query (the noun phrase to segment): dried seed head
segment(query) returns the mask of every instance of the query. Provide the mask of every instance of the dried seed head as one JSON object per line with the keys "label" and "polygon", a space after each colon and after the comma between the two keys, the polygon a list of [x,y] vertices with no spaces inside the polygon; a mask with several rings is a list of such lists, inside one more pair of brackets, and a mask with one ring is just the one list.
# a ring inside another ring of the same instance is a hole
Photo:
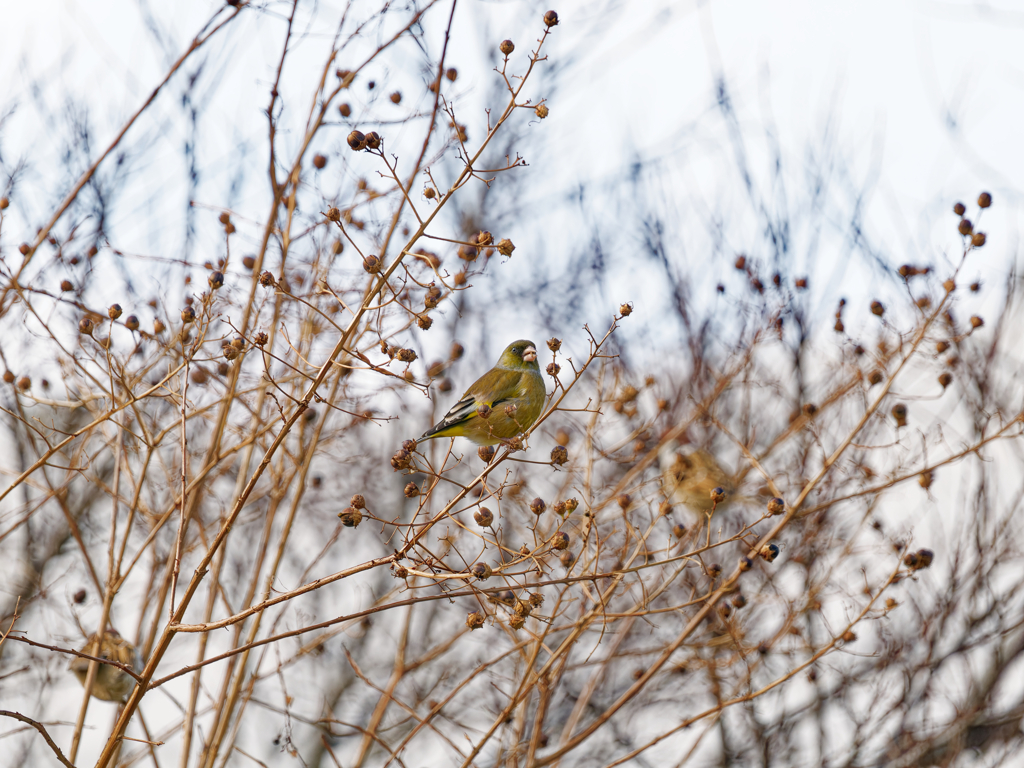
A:
{"label": "dried seed head", "polygon": [[489,564],[482,562],[478,562],[471,567],[471,572],[477,580],[484,581],[490,578],[493,572]]}
{"label": "dried seed head", "polygon": [[402,97],[400,91],[396,91],[391,93],[389,97],[392,103],[397,104],[401,102]]}
{"label": "dried seed head", "polygon": [[340,210],[336,207],[331,206],[326,213],[326,217],[329,221],[336,222],[340,221],[342,217]]}
{"label": "dried seed head", "polygon": [[563,531],[558,531],[551,537],[551,546],[553,550],[562,551],[567,549],[570,545],[570,538],[569,534]]}
{"label": "dried seed head", "polygon": [[412,452],[402,448],[393,455],[391,459],[391,464],[394,470],[396,471],[407,468],[412,464]]}
{"label": "dried seed head", "polygon": [[525,623],[525,618],[521,615],[516,614],[508,618],[508,624],[510,628],[517,631],[523,627]]}
{"label": "dried seed head", "polygon": [[432,325],[432,319],[426,314],[417,316],[417,324],[420,329],[424,330],[428,330]]}
{"label": "dried seed head", "polygon": [[65,279],[60,282],[60,290],[63,292],[69,292],[73,290],[73,285],[70,280]]}
{"label": "dried seed head", "polygon": [[456,68],[452,67],[447,69],[445,73],[445,77],[451,82],[454,82],[458,76],[458,72]]}
{"label": "dried seed head", "polygon": [[536,116],[541,119],[546,118],[549,114],[549,109],[546,105],[542,104],[536,107],[535,112]]}
{"label": "dried seed head", "polygon": [[753,566],[753,561],[750,557],[744,556],[740,558],[738,563],[740,571],[749,571]]}
{"label": "dried seed head", "polygon": [[352,496],[350,502],[350,506],[356,509],[360,510],[366,508],[365,498],[360,494],[356,494]]}
{"label": "dried seed head", "polygon": [[381,261],[378,256],[370,254],[363,258],[363,267],[366,272],[370,274],[375,274],[381,271]]}
{"label": "dried seed head", "polygon": [[578,500],[574,497],[565,501],[566,509],[566,514],[572,514],[578,508],[579,504]]}
{"label": "dried seed head", "polygon": [[919,484],[922,488],[926,489],[930,488],[933,481],[933,475],[931,471],[924,471],[919,476]]}
{"label": "dried seed head", "polygon": [[707,566],[707,574],[709,578],[714,579],[721,575],[722,571],[720,564],[716,563],[712,563]]}
{"label": "dried seed head", "polygon": [[399,348],[397,351],[396,356],[399,361],[406,363],[414,362],[417,358],[417,354],[414,350],[406,348]]}
{"label": "dried seed head", "polygon": [[877,369],[871,371],[868,375],[868,379],[869,383],[873,386],[881,383],[884,377],[881,371]]}
{"label": "dried seed head", "polygon": [[846,630],[842,636],[842,640],[847,643],[855,641],[857,638],[856,634],[851,630]]}
{"label": "dried seed head", "polygon": [[327,162],[327,157],[321,154],[315,154],[312,160],[313,165],[317,169],[322,169],[326,166]]}
{"label": "dried seed head", "polygon": [[546,510],[546,503],[539,497],[532,500],[529,505],[530,511],[537,516],[541,515]]}
{"label": "dried seed head", "polygon": [[552,362],[546,366],[546,370],[547,374],[556,379],[560,371],[560,365],[556,363]]}
{"label": "dried seed head", "polygon": [[506,56],[511,55],[515,49],[515,45],[510,39],[506,39],[501,42],[499,46],[500,52]]}
{"label": "dried seed head", "polygon": [[795,288],[803,290],[808,287],[808,280],[805,276],[804,278],[797,278],[795,281]]}
{"label": "dried seed head", "polygon": [[424,304],[427,309],[435,308],[441,299],[442,295],[442,291],[435,284],[431,283],[426,292],[424,300]]}
{"label": "dried seed head", "polygon": [[736,595],[732,598],[731,602],[734,607],[738,609],[745,607],[747,605],[747,601],[744,595],[741,593]]}
{"label": "dried seed head", "polygon": [[189,324],[195,321],[196,315],[195,310],[190,306],[186,306],[181,312],[181,318],[184,324]]}
{"label": "dried seed head", "polygon": [[487,246],[493,244],[493,235],[488,231],[480,231],[476,236],[475,240],[478,245],[483,246]]}
{"label": "dried seed head", "polygon": [[264,287],[273,287],[276,285],[276,281],[272,273],[268,271],[264,271],[260,276],[259,281],[260,285]]}
{"label": "dried seed head", "polygon": [[159,318],[154,320],[154,334],[158,335],[162,333],[165,329],[165,325]]}
{"label": "dried seed head", "polygon": [[744,270],[746,267],[746,259],[745,255],[739,255],[736,259],[734,263],[734,268],[738,270]]}
{"label": "dried seed head", "polygon": [[550,10],[545,13],[543,19],[545,24],[548,28],[555,26],[559,23],[558,14],[554,10]]}
{"label": "dried seed head", "polygon": [[116,303],[111,305],[108,309],[108,316],[113,320],[117,320],[121,316],[123,312],[122,307]]}
{"label": "dried seed head", "polygon": [[6,370],[3,374],[3,382],[10,384],[15,381],[15,375],[10,370]]}
{"label": "dried seed head", "polygon": [[941,387],[945,390],[952,382],[953,376],[948,372],[944,372],[938,377],[938,381]]}
{"label": "dried seed head", "polygon": [[492,413],[492,409],[485,404],[481,404],[477,409],[477,414],[480,418],[484,420],[488,420]]}
{"label": "dried seed head", "polygon": [[554,353],[558,352],[560,348],[562,343],[560,339],[553,337],[547,341],[547,345],[550,351]]}
{"label": "dried seed head", "polygon": [[377,149],[381,146],[382,138],[378,133],[371,131],[365,135],[365,143],[367,148],[373,150]]}
{"label": "dried seed head", "polygon": [[952,279],[948,279],[943,282],[943,287],[947,293],[952,293],[956,287],[956,282]]}
{"label": "dried seed head", "polygon": [[986,192],[982,192],[979,196],[978,201],[978,206],[983,209],[991,206],[992,202],[992,197],[990,193]]}
{"label": "dried seed head", "polygon": [[85,335],[92,335],[94,328],[93,321],[87,316],[81,318],[79,325],[79,332]]}
{"label": "dried seed head", "polygon": [[427,187],[424,191],[424,196],[428,199],[432,199],[437,195],[436,190],[432,187]]}
{"label": "dried seed head", "polygon": [[576,558],[574,554],[570,550],[565,550],[559,555],[559,559],[562,565],[567,569],[571,568],[574,563]]}
{"label": "dried seed head", "polygon": [[949,343],[945,341],[940,341],[936,343],[936,349],[939,354],[944,353],[949,347]]}
{"label": "dried seed head", "polygon": [[361,510],[350,507],[338,514],[338,516],[344,526],[356,528],[361,523],[363,516]]}
{"label": "dried seed head", "polygon": [[561,517],[565,517],[566,513],[566,505],[564,501],[559,501],[554,503],[552,507],[553,512]]}
{"label": "dried seed head", "polygon": [[30,252],[31,248],[28,243],[23,242],[19,246],[19,251],[22,255],[26,255]]}
{"label": "dried seed head", "polygon": [[208,374],[205,368],[198,366],[191,372],[191,379],[194,384],[199,385],[205,384],[208,380]]}
{"label": "dried seed head", "polygon": [[963,216],[966,211],[966,208],[962,202],[956,202],[953,208],[955,214],[959,216]]}
{"label": "dried seed head", "polygon": [[404,566],[399,566],[394,569],[394,576],[400,579],[404,579],[408,577],[408,571]]}
{"label": "dried seed head", "polygon": [[339,112],[341,116],[346,118],[350,116],[352,111],[349,103],[341,103],[338,108]]}
{"label": "dried seed head", "polygon": [[224,283],[224,276],[222,272],[218,271],[214,271],[209,275],[208,280],[211,289],[216,290],[222,287]]}
{"label": "dried seed head", "polygon": [[685,526],[681,524],[675,524],[672,529],[673,535],[678,539],[682,539],[686,534],[687,530]]}
{"label": "dried seed head", "polygon": [[971,221],[963,217],[958,224],[958,230],[960,234],[966,236],[972,234],[973,230],[973,226]]}
{"label": "dried seed head", "polygon": [[844,333],[844,325],[841,319],[837,319],[834,326],[834,330],[839,333]]}
{"label": "dried seed head", "polygon": [[237,358],[240,353],[238,349],[230,345],[228,345],[222,348],[224,357],[228,360],[233,360]]}
{"label": "dried seed head", "polygon": [[561,466],[568,462],[568,450],[563,446],[557,445],[551,450],[550,459],[552,464],[556,466]]}
{"label": "dried seed head", "polygon": [[366,148],[367,144],[365,135],[361,132],[357,130],[353,130],[347,137],[347,143],[353,151],[360,151]]}
{"label": "dried seed head", "polygon": [[491,526],[494,520],[493,513],[486,507],[480,507],[479,511],[474,513],[474,520],[480,527],[487,528]]}
{"label": "dried seed head", "polygon": [[774,542],[762,547],[759,553],[762,558],[768,562],[773,562],[777,557],[780,551],[779,547]]}
{"label": "dried seed head", "polygon": [[807,403],[802,406],[802,411],[805,415],[809,417],[813,417],[817,413],[818,409],[817,405],[813,403]]}
{"label": "dried seed head", "polygon": [[468,613],[465,624],[471,631],[482,628],[485,622],[485,616],[480,612],[475,611]]}
{"label": "dried seed head", "polygon": [[785,503],[783,499],[776,497],[770,500],[767,505],[768,513],[773,516],[781,514],[785,511]]}
{"label": "dried seed head", "polygon": [[404,488],[404,496],[407,498],[414,498],[420,496],[420,490],[418,486],[413,482],[408,482]]}
{"label": "dried seed head", "polygon": [[494,446],[480,446],[478,449],[478,455],[480,459],[486,463],[490,463],[492,461],[496,451]]}
{"label": "dried seed head", "polygon": [[934,553],[928,549],[920,549],[917,553],[921,569],[922,568],[929,568],[933,561]]}
{"label": "dried seed head", "polygon": [[623,493],[616,496],[616,502],[621,509],[624,510],[628,509],[631,503],[631,497],[627,494]]}
{"label": "dried seed head", "polygon": [[885,310],[883,305],[878,301],[876,300],[871,302],[870,309],[871,313],[875,315],[880,317],[884,315]]}
{"label": "dried seed head", "polygon": [[633,309],[633,305],[630,301],[629,303],[620,304],[619,312],[622,317],[627,317],[632,313]]}
{"label": "dried seed head", "polygon": [[262,347],[268,342],[268,336],[265,332],[259,331],[261,332],[257,332],[253,338],[253,343],[255,346]]}
{"label": "dried seed head", "polygon": [[0,197],[0,210],[4,210],[8,208],[9,204],[9,199],[6,197]]}
{"label": "dried seed head", "polygon": [[892,414],[896,422],[898,427],[904,427],[907,423],[907,409],[905,405],[901,403],[895,404],[892,409]]}
{"label": "dried seed head", "polygon": [[713,503],[719,504],[725,501],[727,495],[725,489],[719,486],[711,489],[710,493],[710,497]]}
{"label": "dried seed head", "polygon": [[496,245],[497,249],[503,256],[510,257],[514,251],[515,247],[512,242],[507,238],[499,241]]}
{"label": "dried seed head", "polygon": [[458,257],[468,262],[472,262],[476,260],[479,254],[479,249],[474,246],[468,245],[461,245],[458,250]]}
{"label": "dried seed head", "polygon": [[980,248],[986,244],[986,234],[982,232],[975,232],[972,236],[971,241],[971,245],[976,248]]}

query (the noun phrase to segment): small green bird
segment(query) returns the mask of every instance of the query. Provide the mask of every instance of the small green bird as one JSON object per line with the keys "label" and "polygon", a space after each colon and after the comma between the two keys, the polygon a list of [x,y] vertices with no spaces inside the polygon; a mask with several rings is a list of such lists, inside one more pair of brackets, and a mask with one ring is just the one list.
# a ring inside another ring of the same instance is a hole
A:
{"label": "small green bird", "polygon": [[473,383],[439,423],[422,435],[421,440],[443,437],[465,437],[480,445],[494,445],[507,440],[529,429],[541,414],[546,394],[546,388],[537,360],[537,351],[533,342],[519,339],[507,347],[494,368]]}

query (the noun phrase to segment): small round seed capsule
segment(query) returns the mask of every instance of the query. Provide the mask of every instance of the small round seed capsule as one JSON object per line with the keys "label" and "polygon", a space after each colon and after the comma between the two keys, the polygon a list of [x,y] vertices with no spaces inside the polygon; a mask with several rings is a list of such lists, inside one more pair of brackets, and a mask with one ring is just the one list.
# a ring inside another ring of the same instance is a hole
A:
{"label": "small round seed capsule", "polygon": [[783,499],[776,497],[770,500],[767,505],[767,509],[770,515],[775,516],[781,514],[785,511],[785,503]]}
{"label": "small round seed capsule", "polygon": [[108,309],[108,315],[112,320],[116,320],[122,315],[123,311],[119,304],[116,303],[111,305]]}
{"label": "small round seed capsule", "polygon": [[79,325],[79,330],[81,334],[88,335],[93,335],[94,326],[93,321],[87,316],[81,318]]}
{"label": "small round seed capsule", "polygon": [[357,130],[353,130],[347,137],[347,143],[353,151],[360,151],[366,148],[366,136],[361,132]]}
{"label": "small round seed capsule", "polygon": [[904,427],[907,423],[907,409],[905,405],[901,403],[895,404],[892,409],[892,414],[896,422],[898,427]]}
{"label": "small round seed capsule", "polygon": [[504,56],[508,56],[512,54],[515,48],[514,42],[509,39],[507,39],[500,42],[499,49]]}
{"label": "small round seed capsule", "polygon": [[560,445],[556,445],[552,450],[550,456],[551,463],[556,466],[561,466],[568,462],[569,457],[567,449]]}
{"label": "small round seed capsule", "polygon": [[213,271],[208,278],[208,283],[213,290],[217,290],[224,285],[224,276],[222,272],[218,271]]}
{"label": "small round seed capsule", "polygon": [[956,202],[953,208],[955,214],[959,216],[963,216],[966,211],[966,208],[962,202]]}
{"label": "small round seed capsule", "polygon": [[982,192],[979,196],[978,201],[978,206],[983,209],[991,206],[992,202],[992,197],[990,193],[986,192]]}
{"label": "small round seed capsule", "polygon": [[493,513],[486,507],[481,507],[474,515],[475,522],[481,527],[486,528],[491,527],[494,520]]}
{"label": "small round seed capsule", "polygon": [[482,562],[477,562],[471,569],[473,576],[480,581],[484,581],[490,578],[493,572],[489,564]]}
{"label": "small round seed capsule", "polygon": [[356,527],[361,523],[363,515],[359,509],[349,507],[337,515],[345,527]]}
{"label": "small round seed capsule", "polygon": [[529,507],[532,513],[538,516],[542,514],[546,509],[546,503],[539,497],[534,499],[530,502]]}
{"label": "small round seed capsule", "polygon": [[562,551],[567,549],[570,545],[570,539],[569,534],[563,531],[558,531],[552,536],[551,543],[551,547],[555,550]]}
{"label": "small round seed capsule", "polygon": [[548,10],[544,15],[543,19],[546,26],[550,28],[558,24],[559,22],[558,14],[553,10]]}
{"label": "small round seed capsule", "polygon": [[468,613],[465,624],[471,631],[482,628],[485,622],[485,618],[483,614],[477,611]]}

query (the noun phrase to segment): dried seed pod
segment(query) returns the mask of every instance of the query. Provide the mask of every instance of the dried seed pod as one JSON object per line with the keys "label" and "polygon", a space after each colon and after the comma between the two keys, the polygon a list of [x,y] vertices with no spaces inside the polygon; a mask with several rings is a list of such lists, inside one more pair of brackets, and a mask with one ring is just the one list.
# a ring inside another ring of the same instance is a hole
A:
{"label": "dried seed pod", "polygon": [[871,313],[879,317],[883,316],[885,311],[884,307],[881,302],[876,300],[871,302],[870,309]]}
{"label": "dried seed pod", "polygon": [[752,558],[745,556],[739,558],[739,562],[738,563],[740,571],[749,571],[753,567],[753,563]]}
{"label": "dried seed pod", "polygon": [[493,235],[488,231],[480,231],[476,236],[475,241],[478,246],[487,246],[493,244]]}
{"label": "dried seed pod", "polygon": [[959,216],[963,216],[966,211],[966,208],[962,202],[956,202],[953,208],[955,214]]}
{"label": "dried seed pod", "polygon": [[986,192],[982,192],[979,196],[978,201],[978,206],[983,209],[991,206],[992,202],[992,197],[990,193]]}
{"label": "dried seed pod", "polygon": [[682,539],[686,534],[687,530],[685,526],[681,524],[675,524],[672,529],[673,535],[678,539]]}
{"label": "dried seed pod", "polygon": [[87,315],[81,318],[79,325],[79,332],[82,334],[91,336],[93,334],[94,326],[93,322]]}
{"label": "dried seed pod", "polygon": [[780,548],[775,543],[771,543],[761,548],[759,555],[768,562],[773,562],[777,557],[780,552]]}
{"label": "dried seed pod", "polygon": [[506,238],[499,241],[496,245],[497,250],[503,255],[507,257],[511,256],[515,248],[511,240]]}
{"label": "dried seed pod", "polygon": [[467,614],[466,625],[471,631],[482,628],[485,622],[485,618],[483,614],[477,611],[474,611]]}
{"label": "dried seed pod", "polygon": [[367,145],[366,140],[366,136],[361,132],[357,130],[353,130],[347,137],[347,143],[353,151],[360,151],[366,148]]}
{"label": "dried seed pod", "polygon": [[427,290],[424,300],[424,304],[427,309],[435,308],[441,299],[442,293],[441,289],[432,283],[431,283]]}
{"label": "dried seed pod", "polygon": [[31,381],[30,377],[26,376],[21,376],[17,381],[17,385],[18,389],[22,391],[28,391],[31,387]]}
{"label": "dried seed pod", "polygon": [[394,470],[396,471],[407,468],[412,464],[412,453],[406,449],[402,448],[393,455],[391,459],[391,464]]}
{"label": "dried seed pod", "polygon": [[873,386],[881,383],[884,377],[881,371],[876,369],[869,372],[868,379],[869,383]]}
{"label": "dried seed pod", "polygon": [[327,163],[327,159],[325,155],[319,154],[315,154],[312,160],[314,167],[319,170],[324,168]]}
{"label": "dried seed pod", "polygon": [[165,329],[165,324],[159,319],[154,319],[154,334],[158,335],[162,333]]}
{"label": "dried seed pod", "polygon": [[839,333],[843,333],[845,328],[843,323],[841,319],[837,319],[834,326],[834,330]]}
{"label": "dried seed pod", "polygon": [[417,323],[418,327],[422,330],[428,330],[432,325],[433,320],[427,315],[418,315],[417,318]]}
{"label": "dried seed pod", "polygon": [[228,360],[233,360],[237,358],[240,354],[238,349],[231,345],[227,345],[222,348],[223,353],[224,357]]}
{"label": "dried seed pod", "polygon": [[558,531],[552,536],[551,543],[551,547],[555,550],[562,551],[568,549],[571,543],[569,534],[563,531]]}
{"label": "dried seed pod", "polygon": [[546,26],[550,28],[558,24],[559,22],[558,14],[553,10],[548,10],[544,15],[543,19]]}
{"label": "dried seed pod", "polygon": [[382,138],[378,133],[371,131],[365,135],[365,140],[366,148],[373,150],[377,149],[381,146]]}
{"label": "dried seed pod", "polygon": [[350,503],[350,507],[360,510],[366,508],[366,504],[365,499],[361,494],[356,494],[351,497]]}
{"label": "dried seed pod", "polygon": [[552,353],[557,353],[561,347],[562,341],[557,338],[553,337],[546,342],[549,349]]}
{"label": "dried seed pod", "polygon": [[65,279],[60,282],[60,288],[61,292],[69,292],[73,290],[73,285],[70,280]]}
{"label": "dried seed pod", "polygon": [[551,463],[556,466],[561,466],[568,462],[569,457],[567,450],[563,445],[557,445],[551,450],[550,459]]}
{"label": "dried seed pod", "polygon": [[381,261],[379,257],[375,255],[367,255],[363,260],[363,267],[366,272],[370,274],[375,274],[381,271]]}
{"label": "dried seed pod", "polygon": [[401,103],[402,98],[402,94],[398,91],[394,91],[396,92],[391,93],[389,97],[392,103],[397,104]]}
{"label": "dried seed pod", "polygon": [[549,114],[549,109],[546,105],[542,104],[537,106],[534,111],[537,117],[541,119],[546,118]]}
{"label": "dried seed pod", "polygon": [[941,387],[945,390],[952,382],[953,376],[948,372],[944,372],[938,377],[938,381]]}
{"label": "dried seed pod", "polygon": [[182,321],[187,325],[193,322],[196,318],[196,314],[194,310],[191,306],[186,306],[180,313]]}
{"label": "dried seed pod", "polygon": [[518,409],[517,405],[513,403],[508,403],[503,409],[506,416],[511,419],[514,419]]}
{"label": "dried seed pod", "polygon": [[956,287],[956,282],[952,279],[948,279],[943,282],[943,286],[947,293],[952,293]]}
{"label": "dried seed pod", "polygon": [[933,480],[933,475],[931,471],[925,471],[920,474],[918,482],[921,487],[925,489],[929,489],[932,484]]}
{"label": "dried seed pod", "polygon": [[464,244],[459,247],[458,252],[458,256],[465,261],[472,262],[476,260],[479,254],[479,249],[474,246]]}
{"label": "dried seed pod", "polygon": [[4,210],[8,208],[9,204],[9,199],[6,197],[0,197],[0,210]]}
{"label": "dried seed pod", "polygon": [[13,383],[15,380],[15,376],[12,371],[6,370],[3,374],[3,381],[9,384]]}
{"label": "dried seed pod", "polygon": [[566,509],[566,514],[572,514],[578,508],[579,504],[578,500],[574,497],[565,501]]}
{"label": "dried seed pod", "polygon": [[509,39],[507,39],[500,42],[499,49],[504,56],[508,56],[512,54],[515,48],[514,42]]}
{"label": "dried seed pod", "polygon": [[739,593],[732,598],[731,602],[734,607],[738,609],[745,607],[747,604],[747,600],[743,594]]}
{"label": "dried seed pod", "polygon": [[546,503],[539,497],[532,500],[529,505],[530,511],[537,516],[541,515],[546,510]]}
{"label": "dried seed pod", "polygon": [[340,221],[342,217],[341,211],[337,207],[331,206],[326,213],[326,217],[329,221],[336,222]]}
{"label": "dried seed pod", "polygon": [[616,496],[616,502],[621,509],[624,510],[628,509],[631,503],[631,497],[627,494],[623,493]]}
{"label": "dried seed pod", "polygon": [[417,359],[417,355],[414,350],[406,348],[401,348],[397,350],[396,357],[400,362],[409,363],[413,362]]}
{"label": "dried seed pod", "polygon": [[936,349],[939,354],[943,353],[949,349],[949,343],[945,341],[940,341],[936,343]]}
{"label": "dried seed pod", "polygon": [[958,230],[960,234],[966,236],[972,234],[973,230],[973,226],[971,220],[964,218],[960,220],[958,226]]}
{"label": "dried seed pod", "polygon": [[116,303],[111,305],[108,309],[108,315],[112,320],[116,320],[122,315],[123,311],[119,304]]}
{"label": "dried seed pod", "polygon": [[785,503],[783,499],[776,497],[770,500],[767,505],[768,513],[773,516],[781,514],[785,511]]}
{"label": "dried seed pod", "polygon": [[489,564],[482,562],[477,562],[471,569],[473,576],[480,581],[485,581],[490,578],[493,572]]}
{"label": "dried seed pod", "polygon": [[718,486],[711,489],[710,494],[711,501],[715,504],[719,504],[725,501],[727,494],[723,487]]}
{"label": "dried seed pod", "polygon": [[707,574],[709,578],[714,579],[721,575],[722,571],[720,564],[716,563],[712,563],[707,566]]}
{"label": "dried seed pod", "polygon": [[633,309],[633,304],[630,302],[619,305],[619,314],[623,317],[627,317],[632,313]]}
{"label": "dried seed pod", "polygon": [[571,568],[574,563],[575,563],[576,557],[571,551],[565,550],[559,555],[559,559],[562,565],[567,569]]}
{"label": "dried seed pod", "polygon": [[492,526],[494,520],[493,513],[486,507],[480,507],[479,511],[474,513],[474,520],[480,527],[487,528]]}
{"label": "dried seed pod", "polygon": [[350,116],[352,112],[351,105],[348,103],[340,103],[338,109],[341,116],[346,118]]}
{"label": "dried seed pod", "polygon": [[971,245],[976,248],[979,248],[984,246],[986,242],[986,234],[982,232],[975,232],[972,236],[971,241]]}
{"label": "dried seed pod", "polygon": [[272,273],[268,271],[264,271],[260,276],[259,281],[260,285],[264,287],[272,287],[276,286],[276,280],[272,274]]}
{"label": "dried seed pod", "polygon": [[427,187],[424,191],[424,196],[428,199],[432,199],[437,195],[436,190],[432,187]]}
{"label": "dried seed pod", "polygon": [[217,290],[223,286],[224,282],[224,276],[222,272],[218,271],[213,271],[208,278],[208,283],[213,290]]}
{"label": "dried seed pod", "polygon": [[359,509],[349,507],[337,515],[345,527],[356,527],[361,523],[363,515]]}
{"label": "dried seed pod", "polygon": [[418,486],[413,482],[408,482],[404,488],[404,496],[407,498],[417,498],[420,494],[420,490]]}
{"label": "dried seed pod", "polygon": [[546,366],[546,370],[547,374],[556,379],[560,371],[560,365],[556,363],[552,362]]}
{"label": "dried seed pod", "polygon": [[897,427],[904,427],[907,423],[907,409],[905,405],[901,403],[895,404],[892,409],[892,414],[897,423]]}
{"label": "dried seed pod", "polygon": [[984,324],[983,319],[979,316],[974,315],[970,319],[970,324],[973,329],[981,328]]}
{"label": "dried seed pod", "polygon": [[477,414],[480,418],[484,420],[488,420],[492,414],[492,410],[489,406],[485,404],[481,404],[477,409]]}
{"label": "dried seed pod", "polygon": [[847,643],[853,642],[857,639],[857,635],[851,630],[846,630],[842,636],[842,640]]}
{"label": "dried seed pod", "polygon": [[262,347],[268,342],[268,336],[265,332],[259,331],[261,332],[257,332],[253,338],[253,343],[255,346]]}

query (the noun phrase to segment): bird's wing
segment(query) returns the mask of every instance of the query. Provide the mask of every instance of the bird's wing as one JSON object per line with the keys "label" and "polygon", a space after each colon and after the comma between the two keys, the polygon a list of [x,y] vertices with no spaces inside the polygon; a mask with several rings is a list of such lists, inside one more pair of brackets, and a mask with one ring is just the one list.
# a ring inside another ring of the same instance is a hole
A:
{"label": "bird's wing", "polygon": [[459,401],[455,403],[442,420],[424,434],[424,438],[429,437],[461,423],[466,422],[474,416],[481,405],[493,407],[506,400],[519,396],[521,387],[521,376],[520,372],[507,369],[495,368],[473,383]]}

